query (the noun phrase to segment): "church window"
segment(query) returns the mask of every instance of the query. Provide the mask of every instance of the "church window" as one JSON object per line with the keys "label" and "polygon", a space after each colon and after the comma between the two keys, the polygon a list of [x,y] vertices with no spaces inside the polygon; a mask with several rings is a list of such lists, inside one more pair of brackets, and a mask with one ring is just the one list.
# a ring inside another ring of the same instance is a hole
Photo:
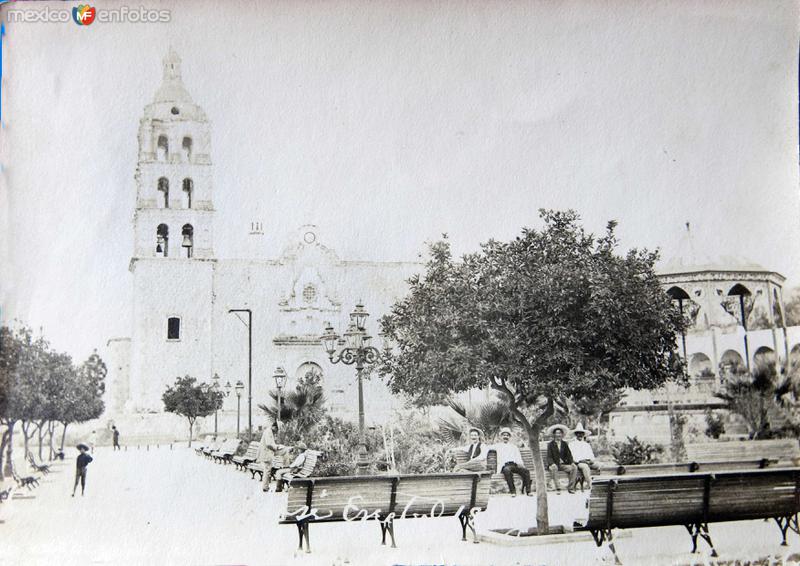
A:
{"label": "church window", "polygon": [[305,286],[302,293],[303,299],[305,303],[310,304],[314,302],[316,298],[317,294],[316,290],[314,286],[309,284]]}
{"label": "church window", "polygon": [[182,229],[182,237],[183,235],[182,245],[185,255],[184,257],[189,258],[193,258],[193,228],[191,224],[185,224]]}
{"label": "church window", "polygon": [[189,209],[192,208],[193,181],[189,178],[185,178],[183,181],[184,207]]}
{"label": "church window", "polygon": [[189,137],[184,137],[182,143],[183,155],[185,161],[190,161],[192,154],[192,139]]}
{"label": "church window", "polygon": [[169,182],[167,178],[163,177],[158,179],[158,184],[157,189],[162,195],[162,208],[169,208]]}
{"label": "church window", "polygon": [[169,150],[168,143],[168,138],[164,135],[159,135],[157,142],[157,157],[159,161],[166,161],[168,157]]}
{"label": "church window", "polygon": [[168,245],[169,233],[168,226],[165,224],[161,224],[157,227],[156,240],[157,240],[155,249],[157,257],[168,257]]}
{"label": "church window", "polygon": [[179,109],[176,107],[172,107],[171,109],[171,113],[174,115],[178,115],[179,113]]}
{"label": "church window", "polygon": [[180,340],[180,325],[181,321],[179,317],[169,317],[167,321],[167,340]]}

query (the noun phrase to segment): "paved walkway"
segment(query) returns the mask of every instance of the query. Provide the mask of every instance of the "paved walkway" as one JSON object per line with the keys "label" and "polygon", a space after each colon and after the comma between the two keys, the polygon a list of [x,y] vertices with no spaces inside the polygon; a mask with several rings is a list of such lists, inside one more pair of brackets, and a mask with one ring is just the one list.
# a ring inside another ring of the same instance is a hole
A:
{"label": "paved walkway", "polygon": [[[532,546],[509,546],[484,542],[478,545],[460,542],[460,528],[455,518],[406,520],[396,522],[397,550],[379,546],[380,530],[375,522],[311,526],[312,555],[295,555],[296,529],[275,524],[280,499],[261,493],[259,484],[232,467],[213,464],[184,448],[114,452],[101,447],[89,469],[86,497],[70,497],[75,459],[63,463],[56,473],[47,476],[33,499],[19,499],[0,505],[0,566],[96,564],[109,565],[321,565],[342,564],[347,557],[350,564],[370,566],[395,565],[569,565],[598,563],[600,555],[591,540]],[[704,564],[705,555],[688,555],[689,539],[682,526],[634,531],[618,541],[619,554],[625,564]],[[773,523],[753,521],[711,526],[711,533],[723,558],[752,558],[800,552],[800,538],[792,534],[790,548],[779,547],[779,532]],[[489,510],[495,516],[504,505],[531,505],[534,498],[492,499]]]}

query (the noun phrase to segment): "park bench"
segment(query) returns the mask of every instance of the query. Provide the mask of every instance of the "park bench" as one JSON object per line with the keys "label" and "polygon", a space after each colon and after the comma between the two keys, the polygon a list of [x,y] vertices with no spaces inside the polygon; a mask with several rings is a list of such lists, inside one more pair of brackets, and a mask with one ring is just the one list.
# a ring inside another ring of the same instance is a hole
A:
{"label": "park bench", "polygon": [[211,454],[219,449],[225,441],[221,439],[217,439],[202,449],[202,454],[207,458],[211,458]]}
{"label": "park bench", "polygon": [[[496,451],[490,448],[487,454],[487,471],[493,472],[490,480],[492,493],[501,493],[507,491],[507,483],[502,473],[494,471],[497,470],[497,458]],[[535,484],[533,454],[530,448],[524,447],[520,447],[520,452],[526,469],[530,472],[531,478],[531,489],[535,491]],[[466,452],[461,449],[455,448],[448,451],[448,455],[456,461],[456,464],[464,463],[468,460]],[[568,481],[568,473],[559,471],[557,477],[564,488],[566,488]],[[515,474],[514,479],[517,492],[521,493],[522,484],[519,476]],[[540,448],[543,462],[546,467],[546,444],[542,444]],[[583,492],[584,486],[583,479],[579,475],[577,483]],[[550,472],[545,469],[549,481]]]}
{"label": "park bench", "polygon": [[50,466],[45,464],[37,464],[32,454],[28,453],[28,461],[35,471],[42,473],[45,475],[49,474],[50,470]]}
{"label": "park bench", "polygon": [[195,449],[195,451],[198,455],[202,455],[204,449],[211,445],[213,441],[214,437],[210,435],[205,437]]}
{"label": "park bench", "polygon": [[698,536],[703,538],[712,550],[712,556],[717,556],[708,528],[708,523],[773,518],[780,528],[783,539],[782,545],[786,545],[786,533],[789,528],[799,534],[797,514],[800,510],[800,468],[774,468],[776,469],[729,471],[710,473],[672,474],[610,478],[598,478],[593,484],[588,504],[589,514],[584,530],[589,530],[598,546],[606,542],[619,563],[613,543],[612,530],[679,525],[686,527],[692,541],[692,552],[696,552]]}
{"label": "park bench", "polygon": [[718,462],[767,459],[772,462],[793,465],[794,461],[800,458],[800,445],[796,439],[770,439],[766,440],[732,441],[722,442],[691,443],[686,445],[687,459],[691,462]]}
{"label": "park bench", "polygon": [[733,470],[764,469],[778,461],[763,458],[759,460],[747,460],[707,462],[671,463],[641,464],[637,465],[612,465],[602,466],[597,476],[631,476],[654,475],[678,473],[712,472]]}
{"label": "park bench", "polygon": [[259,448],[259,441],[253,441],[248,444],[246,452],[242,455],[232,457],[232,460],[238,470],[245,470],[248,464],[255,461]]}
{"label": "park bench", "polygon": [[311,523],[377,520],[381,529],[381,543],[385,545],[387,532],[391,538],[392,548],[396,547],[394,528],[395,520],[428,517],[454,516],[458,518],[462,531],[462,540],[467,541],[466,533],[468,528],[472,531],[474,542],[478,543],[473,521],[475,513],[486,508],[489,497],[489,482],[484,479],[486,473],[461,472],[448,474],[320,477],[322,478],[293,479],[289,489],[286,512],[279,524],[292,524],[297,527],[299,540],[298,550],[302,550],[305,540],[305,551],[310,552],[309,527]]}
{"label": "park bench", "polygon": [[[260,462],[253,462],[247,465],[247,469],[251,472],[252,479],[255,479],[255,475],[258,474],[259,478],[263,480],[264,464]],[[273,457],[270,468],[281,468],[285,467],[291,462],[286,462],[286,454],[275,454]]]}
{"label": "park bench", "polygon": [[11,467],[12,479],[17,483],[20,488],[27,487],[29,491],[38,486],[39,484],[39,479],[34,476],[21,476],[16,472],[16,467],[12,463]]}
{"label": "park bench", "polygon": [[218,463],[224,463],[226,464],[231,461],[232,456],[236,453],[240,443],[239,439],[227,439],[220,447],[217,451],[211,453],[211,456],[214,461]]}

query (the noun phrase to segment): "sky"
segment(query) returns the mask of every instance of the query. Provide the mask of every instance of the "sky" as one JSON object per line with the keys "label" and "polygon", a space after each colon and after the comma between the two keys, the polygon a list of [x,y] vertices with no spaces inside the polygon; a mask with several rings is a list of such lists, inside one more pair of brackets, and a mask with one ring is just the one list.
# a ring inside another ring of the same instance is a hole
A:
{"label": "sky", "polygon": [[[145,2],[130,6],[170,10],[170,23],[7,23],[3,52],[0,206],[0,302],[4,322],[16,318],[43,331],[55,346],[81,359],[113,337],[129,335],[132,277],[127,269],[132,254],[138,121],[161,81],[161,60],[171,45],[181,55],[184,85],[212,122],[211,157],[214,164],[215,252],[220,259],[245,255],[251,221],[262,221],[265,233],[259,256],[277,258],[288,236],[303,224],[318,224],[322,241],[346,260],[417,260],[428,242],[447,232],[457,254],[471,251],[488,238],[511,239],[525,226],[537,227],[539,208],[577,209],[589,231],[601,232],[609,219],[617,220],[622,247],[658,248],[669,259],[690,222],[696,248],[702,255],[744,257],[788,277],[787,287],[800,285],[798,158],[798,5],[794,2],[338,2]],[[27,9],[69,10],[71,3],[36,2]],[[98,11],[123,5],[97,2]]]}

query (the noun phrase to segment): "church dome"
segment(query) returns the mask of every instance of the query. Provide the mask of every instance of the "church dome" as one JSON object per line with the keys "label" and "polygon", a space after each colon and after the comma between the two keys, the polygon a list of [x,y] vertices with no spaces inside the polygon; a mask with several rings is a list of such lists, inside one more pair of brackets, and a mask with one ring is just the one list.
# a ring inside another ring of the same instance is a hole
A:
{"label": "church dome", "polygon": [[145,119],[158,119],[168,121],[189,120],[198,121],[208,121],[205,113],[194,101],[182,82],[180,57],[171,46],[168,52],[162,61],[163,69],[162,83],[155,94],[153,102],[145,108]]}

